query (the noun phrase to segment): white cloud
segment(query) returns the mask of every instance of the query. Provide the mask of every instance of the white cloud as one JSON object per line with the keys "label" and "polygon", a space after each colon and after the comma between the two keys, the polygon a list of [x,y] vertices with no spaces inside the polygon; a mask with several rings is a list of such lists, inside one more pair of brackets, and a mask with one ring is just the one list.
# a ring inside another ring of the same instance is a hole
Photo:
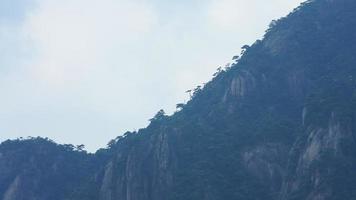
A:
{"label": "white cloud", "polygon": [[156,22],[156,17],[152,8],[144,2],[123,0],[66,0],[62,1],[50,0],[38,1],[38,8],[29,14],[24,24],[24,31],[34,46],[30,48],[36,48],[38,52],[34,63],[29,67],[33,68],[37,78],[45,80],[49,84],[57,84],[71,83],[91,74],[96,73],[98,67],[106,67],[105,55],[110,53],[113,46],[126,45],[141,38],[150,31]]}
{"label": "white cloud", "polygon": [[162,108],[169,112],[174,111],[175,104],[185,101],[187,95],[183,92],[209,80],[217,67],[222,65],[238,52],[243,44],[250,44],[263,33],[270,20],[287,14],[300,0],[273,0],[269,1],[253,0],[195,0],[189,1],[133,0],[37,0],[35,8],[21,14],[23,21],[17,20],[16,24],[0,24],[0,88],[3,98],[0,99],[0,140],[4,139],[30,135],[39,135],[52,138],[61,143],[86,143],[92,151],[105,145],[107,141],[126,131],[145,126],[154,113]]}
{"label": "white cloud", "polygon": [[248,20],[245,19],[248,13],[249,9],[248,10],[249,4],[244,3],[243,1],[229,0],[212,0],[208,12],[210,19],[211,17],[211,21],[214,25],[218,26],[223,29],[234,29],[242,27],[245,27],[241,24],[238,22],[248,24],[252,23],[250,22],[252,21]]}
{"label": "white cloud", "polygon": [[291,11],[291,9],[299,5],[301,1],[299,0],[272,0],[268,1],[254,0],[211,0],[207,8],[207,14],[210,19],[210,23],[214,26],[223,30],[228,31],[235,31],[243,34],[247,34],[252,32],[256,32],[257,28],[259,32],[263,32],[263,31],[271,20],[272,19],[276,19],[287,14]]}

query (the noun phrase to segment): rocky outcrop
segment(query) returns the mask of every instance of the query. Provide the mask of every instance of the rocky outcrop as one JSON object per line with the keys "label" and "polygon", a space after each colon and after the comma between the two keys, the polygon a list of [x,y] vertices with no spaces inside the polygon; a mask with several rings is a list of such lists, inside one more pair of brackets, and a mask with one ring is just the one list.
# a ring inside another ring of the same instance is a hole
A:
{"label": "rocky outcrop", "polygon": [[352,0],[312,0],[302,5],[287,17],[273,23],[263,39],[244,49],[244,53],[231,68],[220,72],[203,89],[197,88],[192,95],[192,99],[172,116],[167,116],[161,111],[152,119],[148,127],[133,133],[128,133],[110,143],[109,148],[103,149],[94,154],[88,154],[69,145],[58,145],[48,140],[39,138],[27,140],[8,141],[0,144],[0,199],[5,200],[221,200],[245,199],[250,200],[354,200],[356,195],[356,79],[355,59],[356,45],[356,2]]}
{"label": "rocky outcrop", "polygon": [[168,191],[173,182],[172,172],[174,169],[174,154],[171,149],[171,145],[167,133],[163,130],[159,134],[150,136],[149,140],[145,141],[141,141],[137,144],[129,148],[127,154],[119,153],[106,165],[103,180],[102,178],[100,193],[100,200],[109,200],[118,199],[135,200],[158,199],[163,199],[168,195]]}
{"label": "rocky outcrop", "polygon": [[288,155],[289,147],[278,144],[264,144],[264,145],[253,148],[243,152],[243,162],[248,172],[254,175],[254,177],[258,179],[264,183],[268,183],[269,190],[272,195],[276,198],[278,198],[283,179],[286,173],[286,164],[285,160],[287,159]]}
{"label": "rocky outcrop", "polygon": [[11,183],[9,187],[6,191],[4,195],[3,200],[9,200],[20,199],[22,198],[18,196],[21,195],[21,190],[20,186],[21,182],[20,184],[21,181],[19,176],[18,175],[12,183]]}
{"label": "rocky outcrop", "polygon": [[[354,140],[351,128],[353,125],[349,123],[345,123],[339,120],[342,120],[332,111],[327,127],[314,127],[310,126],[306,128],[306,134],[303,140],[298,142],[295,146],[293,150],[297,159],[291,161],[291,170],[289,175],[284,182],[281,199],[305,199],[309,200],[322,199],[333,199],[337,197],[336,193],[338,192],[333,186],[333,180],[331,179],[338,177],[339,170],[346,170],[341,173],[349,174],[350,177],[344,177],[345,181],[349,178],[353,180],[352,173],[345,165],[345,161],[352,165],[355,164],[352,157],[348,152],[353,151],[356,141]],[[340,168],[335,168],[335,167],[340,164]]]}
{"label": "rocky outcrop", "polygon": [[256,83],[255,79],[251,74],[250,72],[246,71],[242,71],[232,80],[230,88],[230,95],[240,98],[244,97],[255,87]]}

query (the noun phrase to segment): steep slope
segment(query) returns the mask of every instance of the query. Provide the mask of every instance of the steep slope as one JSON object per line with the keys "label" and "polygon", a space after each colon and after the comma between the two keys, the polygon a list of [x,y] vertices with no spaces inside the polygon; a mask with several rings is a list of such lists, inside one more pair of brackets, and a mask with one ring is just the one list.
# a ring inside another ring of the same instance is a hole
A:
{"label": "steep slope", "polygon": [[[272,23],[263,40],[256,41],[251,47],[245,46],[243,56],[230,68],[220,73],[202,89],[198,88],[194,91],[192,99],[171,117],[159,112],[151,121],[151,125],[134,133],[127,133],[110,144],[110,148],[98,151],[91,162],[90,167],[78,169],[77,166],[86,166],[80,162],[70,169],[87,173],[83,179],[79,177],[74,180],[67,180],[62,185],[75,184],[71,190],[57,188],[64,194],[57,199],[86,200],[219,200],[233,199],[256,200],[333,200],[337,199],[352,200],[356,195],[356,177],[353,172],[356,167],[356,14],[356,0],[316,0],[306,2],[286,17]],[[5,187],[0,185],[0,194],[8,188],[9,183],[4,183]],[[23,200],[15,196],[4,200]],[[0,174],[0,179],[7,176],[7,172]],[[40,183],[51,184],[45,180],[39,179]],[[12,185],[16,185],[16,179],[11,178]],[[11,159],[0,159],[0,164]],[[71,151],[70,155],[79,154]]]}
{"label": "steep slope", "polygon": [[60,146],[47,139],[36,138],[21,141],[19,140],[3,142],[0,146],[0,199],[5,200],[59,200],[63,199],[72,193],[73,189],[79,186],[81,182],[86,180],[86,177],[94,173],[94,166],[93,157],[84,152],[74,151],[72,145]]}
{"label": "steep slope", "polygon": [[356,2],[349,0],[317,0],[307,2],[287,17],[272,23],[264,39],[249,47],[237,64],[227,71],[221,73],[201,90],[197,90],[193,98],[182,111],[171,117],[162,117],[153,122],[148,128],[123,139],[118,142],[118,157],[112,160],[107,166],[100,190],[100,198],[105,200],[116,199],[144,200],[149,199],[311,199],[351,199],[355,196],[356,180],[353,171],[355,167],[355,84],[354,77],[356,72],[355,52]]}

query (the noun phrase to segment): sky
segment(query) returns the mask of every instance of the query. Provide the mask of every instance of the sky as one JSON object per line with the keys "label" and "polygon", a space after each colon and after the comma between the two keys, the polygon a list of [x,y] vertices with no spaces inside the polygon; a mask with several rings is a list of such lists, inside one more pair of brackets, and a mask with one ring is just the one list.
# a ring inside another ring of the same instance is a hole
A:
{"label": "sky", "polygon": [[158,110],[163,109],[169,114],[175,112],[175,104],[187,102],[188,97],[185,91],[210,80],[217,68],[231,62],[232,57],[239,54],[241,46],[251,44],[262,37],[271,20],[285,16],[303,1],[300,0],[136,0],[0,0],[0,142],[9,139],[31,136],[47,137],[59,143],[84,144],[89,152],[105,146],[109,140],[121,135],[125,132],[137,130],[148,125],[148,121]]}

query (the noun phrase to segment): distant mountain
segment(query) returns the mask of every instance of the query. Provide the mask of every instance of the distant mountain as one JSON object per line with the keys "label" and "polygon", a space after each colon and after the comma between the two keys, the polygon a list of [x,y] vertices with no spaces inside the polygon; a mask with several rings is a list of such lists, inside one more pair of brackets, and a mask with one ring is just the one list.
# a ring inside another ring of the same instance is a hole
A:
{"label": "distant mountain", "polygon": [[136,132],[130,132],[110,142],[109,148],[100,150],[94,154],[88,154],[80,149],[69,145],[58,145],[47,139],[35,138],[27,140],[6,141],[0,145],[0,199],[6,200],[262,200],[356,200],[356,0],[313,0],[304,3],[285,18],[272,22],[263,39],[257,41],[252,45],[243,47],[243,55],[229,68],[218,72],[213,79],[202,88],[197,88],[192,91],[192,98],[186,105],[180,104],[179,109],[173,116],[167,116],[161,111],[152,119],[149,126]]}

